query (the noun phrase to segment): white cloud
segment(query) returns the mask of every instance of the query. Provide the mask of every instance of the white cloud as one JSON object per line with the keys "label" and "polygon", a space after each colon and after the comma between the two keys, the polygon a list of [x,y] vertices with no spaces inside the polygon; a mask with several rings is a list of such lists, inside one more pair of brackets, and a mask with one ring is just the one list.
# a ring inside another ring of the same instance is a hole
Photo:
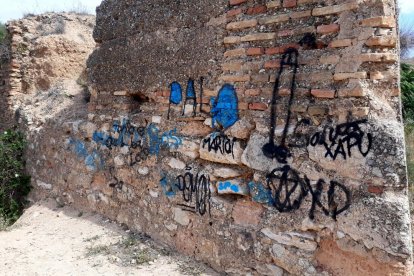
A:
{"label": "white cloud", "polygon": [[414,1],[412,0],[398,0],[399,5],[400,9],[400,12],[404,14],[411,13],[413,13],[414,11]]}

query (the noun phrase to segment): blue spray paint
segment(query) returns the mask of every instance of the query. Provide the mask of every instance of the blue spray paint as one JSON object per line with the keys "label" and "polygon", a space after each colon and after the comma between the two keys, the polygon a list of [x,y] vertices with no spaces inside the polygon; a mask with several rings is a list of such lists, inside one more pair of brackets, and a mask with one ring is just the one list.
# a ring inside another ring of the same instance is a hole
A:
{"label": "blue spray paint", "polygon": [[193,79],[189,79],[187,84],[186,95],[186,99],[195,99],[196,97],[196,95],[194,85],[194,81]]}
{"label": "blue spray paint", "polygon": [[226,129],[234,124],[238,119],[238,100],[236,92],[234,87],[229,84],[225,84],[220,90],[217,97],[212,97],[210,101],[213,127],[221,129]]}
{"label": "blue spray paint", "polygon": [[176,104],[176,105],[181,103],[182,99],[182,90],[181,85],[177,82],[176,81],[170,84],[170,103]]}
{"label": "blue spray paint", "polygon": [[186,97],[185,101],[183,105],[182,116],[186,115],[185,114],[185,110],[188,100],[192,100],[193,102],[193,111],[192,116],[195,116],[196,114],[197,101],[196,100],[196,94],[194,86],[194,80],[190,78],[188,81],[186,91]]}
{"label": "blue spray paint", "polygon": [[168,197],[174,197],[176,194],[177,189],[176,185],[172,185],[169,183],[173,183],[172,181],[168,179],[169,177],[165,172],[161,172],[161,174],[160,185],[162,189],[164,194]]}
{"label": "blue spray paint", "polygon": [[146,127],[135,127],[130,124],[129,121],[124,120],[121,126],[118,121],[114,121],[112,129],[113,129],[114,135],[118,132],[118,138],[116,138],[111,134],[96,131],[93,135],[93,139],[96,143],[104,145],[110,149],[113,147],[120,147],[127,146],[133,148],[141,147],[142,148],[147,148],[150,155],[158,155],[163,148],[176,149],[182,144],[182,139],[177,135],[177,131],[176,129],[164,132],[165,133],[160,132],[156,125],[151,124]]}
{"label": "blue spray paint", "polygon": [[170,119],[170,114],[171,104],[173,104],[177,105],[181,103],[182,99],[182,90],[181,86],[178,82],[174,81],[174,82],[170,84],[170,91],[169,106],[168,110],[167,119]]}
{"label": "blue spray paint", "polygon": [[220,182],[218,186],[218,191],[225,191],[229,190],[229,189],[235,193],[239,193],[240,191],[239,186],[236,184],[231,183],[230,181],[225,181],[227,182]]}
{"label": "blue spray paint", "polygon": [[104,162],[102,158],[100,156],[94,149],[91,154],[82,141],[81,141],[70,138],[69,141],[69,145],[72,146],[72,151],[76,153],[76,154],[79,158],[83,159],[84,163],[89,170],[94,171],[98,169],[103,169],[104,167]]}
{"label": "blue spray paint", "polygon": [[271,190],[263,185],[264,184],[254,182],[250,182],[248,185],[250,190],[250,193],[252,197],[252,200],[259,203],[266,204],[273,206],[274,201],[273,199]]}

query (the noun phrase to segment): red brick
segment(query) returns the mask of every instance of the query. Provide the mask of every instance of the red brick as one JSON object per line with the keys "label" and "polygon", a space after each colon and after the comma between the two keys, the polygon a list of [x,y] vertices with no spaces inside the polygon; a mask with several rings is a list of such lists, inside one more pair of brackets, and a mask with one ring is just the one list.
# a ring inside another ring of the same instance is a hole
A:
{"label": "red brick", "polygon": [[321,25],[317,27],[317,33],[326,34],[338,32],[340,28],[338,24],[332,24],[328,25]]}
{"label": "red brick", "polygon": [[229,4],[232,6],[242,4],[248,1],[246,0],[230,0]]}
{"label": "red brick", "polygon": [[242,13],[242,9],[240,8],[236,8],[238,9],[233,9],[228,11],[226,15],[228,17],[232,17],[238,15]]}
{"label": "red brick", "polygon": [[253,15],[257,14],[266,13],[267,9],[267,7],[263,5],[256,5],[256,6],[248,8],[248,10],[246,12],[247,15]]}
{"label": "red brick", "polygon": [[278,36],[284,37],[285,36],[292,36],[294,35],[294,31],[292,30],[282,30],[278,32]]}
{"label": "red brick", "polygon": [[283,7],[286,8],[292,8],[297,6],[297,1],[295,0],[283,0]]}
{"label": "red brick", "polygon": [[368,187],[368,192],[379,195],[380,193],[381,195],[384,191],[384,188],[382,187],[370,185]]}
{"label": "red brick", "polygon": [[256,103],[250,103],[248,107],[251,110],[259,110],[264,111],[268,109],[268,105],[265,103],[258,102]]}
{"label": "red brick", "polygon": [[270,60],[272,61],[267,61],[264,66],[264,68],[268,69],[279,68],[280,68],[280,60]]}
{"label": "red brick", "polygon": [[270,48],[266,48],[265,52],[267,55],[271,55],[280,54],[281,52],[280,47],[272,47]]}
{"label": "red brick", "polygon": [[250,56],[263,55],[264,53],[264,48],[248,48],[246,53],[247,53],[248,56]]}
{"label": "red brick", "polygon": [[260,89],[248,89],[245,91],[245,95],[248,96],[256,96],[260,95]]}
{"label": "red brick", "polygon": [[312,95],[317,98],[334,98],[335,96],[335,90],[330,90],[316,89],[312,89],[311,92]]}

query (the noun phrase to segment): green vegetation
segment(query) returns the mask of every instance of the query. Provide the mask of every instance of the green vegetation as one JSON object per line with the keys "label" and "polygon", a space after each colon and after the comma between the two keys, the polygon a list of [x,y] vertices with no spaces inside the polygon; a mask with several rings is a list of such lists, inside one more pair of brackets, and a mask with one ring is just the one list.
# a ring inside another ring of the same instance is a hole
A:
{"label": "green vegetation", "polygon": [[23,134],[12,130],[8,130],[0,134],[0,218],[8,225],[13,223],[18,219],[22,212],[26,201],[25,199],[30,190],[30,177],[24,174],[24,168],[25,164],[23,154],[26,144]]}
{"label": "green vegetation", "polygon": [[0,43],[4,43],[3,42],[6,36],[7,32],[5,24],[4,24],[0,22]]}
{"label": "green vegetation", "polygon": [[414,124],[414,69],[412,65],[406,64],[401,64],[401,92],[403,116],[405,121],[406,125],[410,125]]}

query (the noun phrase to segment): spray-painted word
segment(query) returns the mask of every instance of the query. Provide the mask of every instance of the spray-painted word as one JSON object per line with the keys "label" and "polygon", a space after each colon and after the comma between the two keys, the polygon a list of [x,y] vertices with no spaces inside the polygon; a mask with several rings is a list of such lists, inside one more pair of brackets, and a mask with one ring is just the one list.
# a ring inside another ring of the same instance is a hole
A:
{"label": "spray-painted word", "polygon": [[356,147],[362,156],[366,157],[370,151],[372,146],[373,137],[371,133],[365,133],[360,126],[367,123],[367,120],[358,120],[360,121],[349,122],[338,125],[335,127],[326,127],[320,132],[315,133],[310,139],[310,145],[312,146],[323,145],[326,150],[325,156],[334,159],[335,161],[338,156],[342,156],[345,160],[352,157],[352,149]]}

